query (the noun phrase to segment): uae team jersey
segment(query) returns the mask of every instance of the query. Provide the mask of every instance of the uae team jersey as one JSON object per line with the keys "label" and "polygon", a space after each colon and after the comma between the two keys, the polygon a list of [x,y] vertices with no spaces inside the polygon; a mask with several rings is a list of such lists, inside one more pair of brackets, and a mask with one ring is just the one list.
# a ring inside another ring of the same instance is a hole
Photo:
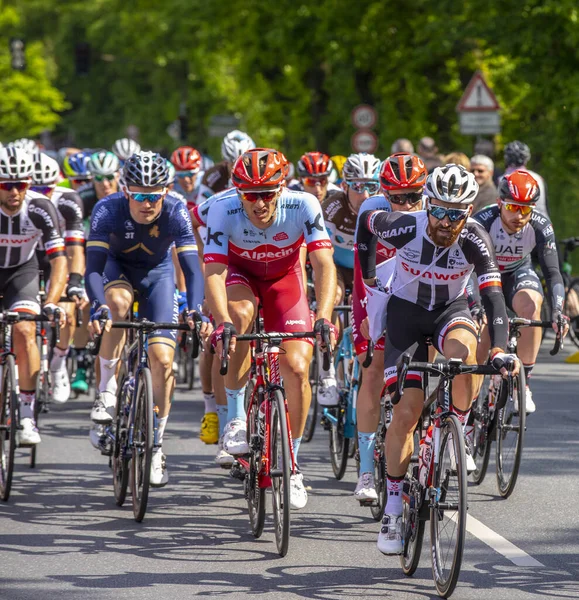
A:
{"label": "uae team jersey", "polygon": [[0,268],[10,268],[19,266],[31,260],[40,244],[50,259],[65,255],[64,241],[60,232],[58,215],[56,209],[47,197],[28,190],[20,210],[14,215],[9,216],[0,209]]}
{"label": "uae team jersey", "polygon": [[[284,188],[280,197],[277,201],[277,207],[273,221],[266,229],[261,229],[252,224],[246,214],[236,189],[227,190],[217,199],[211,202],[207,212],[202,204],[196,209],[195,216],[202,224],[207,226],[207,233],[204,260],[205,264],[217,262],[237,267],[249,275],[266,280],[276,279],[288,273],[299,259],[301,246],[305,243],[310,253],[323,248],[333,248],[326,230],[320,204],[313,195],[303,192],[292,191]],[[206,222],[203,218],[206,213]]]}

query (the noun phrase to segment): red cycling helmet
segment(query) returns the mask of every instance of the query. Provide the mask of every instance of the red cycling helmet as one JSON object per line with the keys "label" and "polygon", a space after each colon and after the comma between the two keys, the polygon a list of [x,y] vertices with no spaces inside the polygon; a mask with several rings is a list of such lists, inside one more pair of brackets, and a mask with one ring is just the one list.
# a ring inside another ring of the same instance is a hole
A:
{"label": "red cycling helmet", "polygon": [[383,163],[380,172],[380,181],[383,192],[387,192],[392,190],[413,189],[421,188],[425,185],[428,172],[422,159],[414,154],[400,152],[389,156]]}
{"label": "red cycling helmet", "polygon": [[197,173],[201,167],[202,158],[199,152],[195,148],[187,146],[183,146],[176,149],[172,154],[170,160],[176,171],[190,171],[193,173]]}
{"label": "red cycling helmet", "polygon": [[539,200],[540,194],[540,190],[537,181],[533,178],[531,174],[523,170],[516,170],[503,178],[499,185],[499,196],[503,201],[512,202],[524,205],[534,204]]}
{"label": "red cycling helmet", "polygon": [[283,153],[273,149],[263,148],[255,148],[243,153],[235,162],[231,174],[231,180],[233,185],[240,191],[255,191],[259,189],[269,189],[281,187],[284,182],[287,171],[287,160]]}
{"label": "red cycling helmet", "polygon": [[301,177],[321,177],[328,176],[332,170],[333,166],[332,161],[328,155],[318,152],[309,152],[302,155],[297,166],[298,175]]}

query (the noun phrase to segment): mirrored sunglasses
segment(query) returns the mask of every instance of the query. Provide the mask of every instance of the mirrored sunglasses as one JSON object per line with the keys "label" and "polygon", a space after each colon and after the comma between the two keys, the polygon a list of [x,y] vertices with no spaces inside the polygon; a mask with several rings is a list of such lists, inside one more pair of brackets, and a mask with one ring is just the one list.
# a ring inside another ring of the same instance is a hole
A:
{"label": "mirrored sunglasses", "polygon": [[240,192],[242,199],[249,202],[254,203],[260,200],[266,203],[272,202],[278,195],[279,189],[273,191],[257,192]]}
{"label": "mirrored sunglasses", "polygon": [[357,193],[362,193],[367,192],[371,195],[377,194],[380,188],[380,184],[377,182],[351,181],[353,182],[346,182],[350,189]]}
{"label": "mirrored sunglasses", "polygon": [[428,209],[428,213],[438,220],[442,220],[447,216],[451,222],[454,222],[462,220],[466,218],[468,214],[468,209],[464,210],[452,208],[446,208],[439,206],[430,206]]}
{"label": "mirrored sunglasses", "polygon": [[323,186],[327,185],[328,181],[328,178],[324,176],[325,177],[305,177],[303,180],[304,184],[310,187]]}
{"label": "mirrored sunglasses", "polygon": [[392,194],[387,194],[387,197],[390,203],[398,205],[415,204],[422,201],[423,196],[423,192],[409,192],[407,193],[394,195]]}
{"label": "mirrored sunglasses", "polygon": [[14,189],[18,191],[22,191],[26,189],[29,185],[30,181],[6,181],[4,182],[0,182],[0,189],[4,191],[10,191]]}
{"label": "mirrored sunglasses", "polygon": [[523,216],[528,215],[533,211],[534,205],[522,205],[506,202],[501,203],[507,211],[515,213],[520,211]]}

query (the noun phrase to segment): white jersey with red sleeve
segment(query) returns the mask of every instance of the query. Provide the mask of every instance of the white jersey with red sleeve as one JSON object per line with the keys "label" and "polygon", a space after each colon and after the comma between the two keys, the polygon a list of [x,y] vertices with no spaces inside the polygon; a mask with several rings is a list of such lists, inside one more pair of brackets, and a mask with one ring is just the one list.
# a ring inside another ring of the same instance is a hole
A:
{"label": "white jersey with red sleeve", "polygon": [[230,189],[211,202],[206,213],[203,204],[197,207],[195,215],[199,221],[207,225],[207,234],[204,258],[205,264],[217,262],[238,267],[250,275],[264,279],[275,279],[287,273],[299,259],[301,246],[305,243],[309,253],[325,248],[332,249],[332,244],[326,229],[320,203],[313,195],[284,188],[278,201],[275,215],[271,225],[264,229],[258,228],[248,219],[236,189]]}

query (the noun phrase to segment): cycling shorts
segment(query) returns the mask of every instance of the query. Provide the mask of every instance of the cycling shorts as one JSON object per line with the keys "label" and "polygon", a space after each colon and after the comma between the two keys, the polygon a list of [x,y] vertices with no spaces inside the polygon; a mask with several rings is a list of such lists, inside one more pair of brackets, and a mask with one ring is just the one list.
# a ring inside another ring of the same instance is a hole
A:
{"label": "cycling shorts", "polygon": [[[138,294],[139,308],[139,317],[152,321],[178,323],[178,302],[175,290],[175,281],[172,269],[168,269],[166,265],[150,270],[141,269],[122,264],[109,255],[103,275],[103,281],[105,292],[111,287],[125,287]],[[175,348],[177,336],[177,330],[162,330],[153,330],[148,336],[148,345],[159,343]]]}
{"label": "cycling shorts", "polygon": [[532,290],[539,293],[544,296],[542,285],[539,277],[533,268],[531,264],[526,264],[519,267],[513,271],[508,273],[504,272],[501,274],[502,280],[503,291],[507,307],[513,311],[513,300],[516,293],[524,289]]}
{"label": "cycling shorts", "polygon": [[[226,286],[241,285],[250,289],[262,307],[262,313],[264,321],[264,330],[268,332],[302,332],[311,331],[313,326],[310,310],[304,286],[301,262],[297,261],[286,274],[279,278],[271,280],[265,280],[252,276],[235,266],[229,266]],[[313,344],[313,339],[306,339],[307,342]]]}
{"label": "cycling shorts", "polygon": [[35,255],[29,261],[21,265],[6,269],[0,269],[0,292],[2,298],[0,303],[3,309],[8,310],[32,314],[40,314],[39,291],[39,276],[38,263]]}
{"label": "cycling shorts", "polygon": [[[435,348],[442,354],[445,338],[448,333],[457,329],[466,329],[476,336],[477,332],[468,307],[468,303],[465,297],[461,297],[455,300],[448,305],[432,311],[427,310],[413,303],[393,295],[389,300],[386,321],[385,379],[390,393],[396,390],[396,363],[401,355],[414,344],[418,341],[418,347],[413,357],[413,361],[424,362],[428,361],[428,350],[425,338],[430,338]],[[422,373],[409,370],[406,381],[405,387],[422,388]]]}

